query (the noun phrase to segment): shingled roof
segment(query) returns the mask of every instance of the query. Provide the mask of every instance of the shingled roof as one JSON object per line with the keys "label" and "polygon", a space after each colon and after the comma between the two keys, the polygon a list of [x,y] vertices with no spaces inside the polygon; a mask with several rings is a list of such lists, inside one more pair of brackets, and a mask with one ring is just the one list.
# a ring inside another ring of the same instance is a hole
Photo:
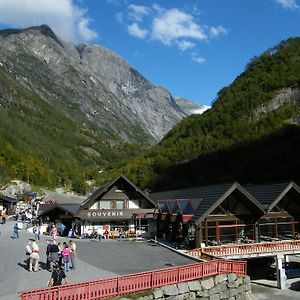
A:
{"label": "shingled roof", "polygon": [[157,207],[157,203],[150,198],[141,190],[133,183],[126,177],[124,175],[120,175],[113,180],[97,190],[88,198],[81,204],[81,207],[84,208],[88,206],[88,203],[92,203],[110,190],[113,186],[117,184],[118,181],[122,181],[126,183],[130,186],[139,194],[153,205],[153,207]]}
{"label": "shingled roof", "polygon": [[196,210],[191,220],[197,224],[198,224],[205,218],[219,205],[236,189],[240,191],[247,199],[249,199],[261,214],[265,213],[262,205],[249,193],[240,185],[236,182],[232,183],[227,183],[211,185],[185,189],[168,191],[157,193],[150,194],[150,197],[154,200],[159,201],[163,200],[186,199],[190,199],[196,209]]}
{"label": "shingled roof", "polygon": [[276,204],[280,201],[291,188],[293,188],[300,193],[300,189],[298,185],[294,184],[296,183],[292,181],[287,181],[283,182],[266,184],[252,185],[254,184],[244,185],[245,189],[252,195],[269,211],[273,209]]}
{"label": "shingled roof", "polygon": [[39,209],[39,215],[43,215],[57,208],[74,216],[79,209],[80,208],[80,204],[40,204]]}

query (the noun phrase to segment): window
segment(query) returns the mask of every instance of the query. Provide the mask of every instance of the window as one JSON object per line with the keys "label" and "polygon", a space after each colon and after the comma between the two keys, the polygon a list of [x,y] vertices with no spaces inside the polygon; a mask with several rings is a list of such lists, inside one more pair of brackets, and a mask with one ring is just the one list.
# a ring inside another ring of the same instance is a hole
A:
{"label": "window", "polygon": [[111,206],[111,202],[109,201],[99,201],[100,207],[100,209],[111,209],[112,207]]}
{"label": "window", "polygon": [[123,200],[116,200],[115,205],[117,210],[118,209],[124,209],[124,204]]}

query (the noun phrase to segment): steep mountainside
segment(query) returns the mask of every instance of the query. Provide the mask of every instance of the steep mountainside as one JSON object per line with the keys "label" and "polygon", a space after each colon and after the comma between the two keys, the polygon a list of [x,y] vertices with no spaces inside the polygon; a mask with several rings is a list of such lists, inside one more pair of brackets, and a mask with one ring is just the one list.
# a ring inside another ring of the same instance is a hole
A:
{"label": "steep mountainside", "polygon": [[[107,129],[116,134],[126,141],[136,141],[137,139],[160,140],[180,119],[186,115],[175,102],[172,96],[167,90],[153,85],[123,59],[111,51],[102,47],[93,45],[81,45],[77,47],[59,40],[54,34],[49,27],[45,25],[24,30],[6,30],[0,31],[0,42],[1,68],[14,76],[18,83],[27,89],[38,94],[44,100],[51,104],[58,105],[61,111],[77,122],[78,113],[101,128]],[[78,112],[75,116],[69,109],[70,105],[77,108]]]}
{"label": "steep mountainside", "polygon": [[189,100],[182,97],[175,97],[174,99],[177,105],[180,106],[183,111],[189,115],[192,114],[202,114],[202,113],[210,108],[210,106],[202,105],[200,105],[200,106]]}
{"label": "steep mountainside", "polygon": [[0,30],[0,180],[13,177],[41,184],[56,184],[59,180],[63,183],[70,181],[79,185],[87,178],[94,177],[103,169],[109,169],[121,160],[130,157],[136,152],[141,150],[141,145],[149,145],[158,141],[180,120],[187,115],[176,103],[170,93],[165,89],[153,85],[119,56],[111,51],[102,47],[93,45],[75,45],[59,40],[48,26],[43,25],[37,28]]}
{"label": "steep mountainside", "polygon": [[[260,56],[253,59],[246,67],[245,71],[230,85],[219,91],[218,96],[211,109],[200,115],[193,115],[184,119],[169,132],[158,146],[154,146],[150,151],[123,166],[122,171],[140,186],[146,186],[152,188],[167,189],[171,186],[185,186],[227,180],[236,180],[241,181],[239,176],[242,172],[235,172],[234,166],[225,168],[228,172],[224,175],[224,163],[219,163],[230,155],[230,163],[235,158],[235,166],[250,160],[251,164],[244,164],[243,174],[242,178],[244,181],[253,180],[254,173],[257,181],[261,180],[265,181],[277,179],[279,173],[282,179],[289,178],[293,174],[297,174],[294,170],[299,169],[300,163],[292,153],[300,153],[300,146],[297,138],[300,115],[300,38],[291,38],[268,50]],[[272,152],[268,152],[266,148],[269,143],[268,136],[283,138],[291,125],[295,125],[291,137],[295,142],[289,142],[287,137],[284,143],[275,140],[272,144]],[[260,163],[267,161],[263,172],[254,172],[262,168],[254,168],[257,160],[253,154],[258,152],[262,157],[266,156],[267,160],[261,159]],[[245,144],[252,148],[251,152],[245,151]],[[280,164],[276,160],[278,154],[283,159]],[[276,142],[278,142],[278,153],[276,151]],[[201,162],[202,168],[196,167]],[[240,153],[235,149],[243,149]],[[211,175],[214,169],[215,176]],[[210,174],[207,178],[204,174]]]}

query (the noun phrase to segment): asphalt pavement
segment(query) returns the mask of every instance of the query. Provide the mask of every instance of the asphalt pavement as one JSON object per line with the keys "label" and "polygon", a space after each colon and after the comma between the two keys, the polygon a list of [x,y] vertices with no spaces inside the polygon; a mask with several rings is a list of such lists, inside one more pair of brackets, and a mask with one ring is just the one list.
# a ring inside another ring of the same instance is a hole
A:
{"label": "asphalt pavement", "polygon": [[[78,252],[76,269],[67,273],[68,282],[73,283],[111,277],[114,276],[162,268],[193,263],[193,260],[178,254],[161,246],[146,242],[140,242],[124,239],[120,241],[116,240],[101,240],[101,242],[90,240],[75,240]],[[1,235],[0,240],[0,300],[13,300],[18,299],[17,292],[23,290],[27,290],[46,287],[47,282],[51,274],[46,268],[46,242],[47,236],[43,236],[39,242],[40,252],[40,265],[41,269],[37,272],[29,272],[26,268],[26,264],[25,247],[29,239],[33,239],[35,236],[24,229],[19,232],[19,239],[12,239],[14,222],[9,220],[6,224],[0,226]],[[59,242],[68,242],[69,239],[63,238],[58,238]]]}
{"label": "asphalt pavement", "polygon": [[[146,242],[141,242],[130,240],[101,240],[100,242],[93,240],[75,240],[78,251],[77,264],[76,269],[67,273],[68,282],[73,283],[100,279],[120,275],[145,271],[193,263],[194,261],[164,247]],[[10,221],[0,227],[0,300],[14,300],[18,299],[17,291],[27,290],[46,287],[47,282],[51,274],[46,268],[46,236],[42,236],[40,243],[39,241],[40,253],[40,265],[41,269],[37,272],[28,272],[26,265],[25,247],[29,239],[33,239],[35,236],[24,229],[19,232],[20,239],[12,240],[14,222]],[[288,280],[289,289],[285,290],[280,290],[271,286],[275,286],[276,281],[260,280],[256,280],[252,284],[252,289],[255,299],[259,300],[276,299],[281,300],[285,299],[292,300],[300,299],[300,279]],[[68,242],[69,239],[63,238],[58,238],[59,242]]]}

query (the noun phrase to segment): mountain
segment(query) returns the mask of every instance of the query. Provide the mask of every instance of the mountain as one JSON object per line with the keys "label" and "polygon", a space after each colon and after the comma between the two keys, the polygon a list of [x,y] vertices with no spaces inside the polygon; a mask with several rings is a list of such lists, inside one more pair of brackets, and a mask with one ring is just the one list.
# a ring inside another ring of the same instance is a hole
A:
{"label": "mountain", "polygon": [[82,44],[77,46],[59,39],[47,25],[25,29],[8,29],[0,31],[0,161],[1,179],[16,177],[20,179],[42,184],[74,182],[80,183],[85,179],[96,176],[102,170],[111,168],[121,160],[130,157],[144,147],[157,142],[177,123],[188,115],[176,103],[170,92],[163,88],[153,85],[123,59],[115,53],[101,46]]}
{"label": "mountain", "polygon": [[100,46],[82,44],[78,46],[59,40],[48,26],[44,25],[23,30],[0,30],[0,42],[1,64],[3,69],[13,75],[19,84],[32,92],[36,93],[44,100],[53,105],[60,105],[60,109],[70,118],[77,120],[68,107],[73,106],[77,108],[78,113],[101,128],[107,129],[119,136],[124,140],[131,142],[140,139],[160,140],[176,123],[186,115],[175,102],[170,92],[161,87],[154,86],[137,71],[130,66],[125,60],[110,50]]}
{"label": "mountain", "polygon": [[300,162],[297,157],[300,152],[299,134],[300,116],[300,38],[290,38],[252,59],[241,74],[228,86],[220,90],[217,98],[212,107],[201,115],[192,115],[184,119],[174,127],[163,139],[159,144],[127,164],[120,170],[141,187],[147,187],[153,190],[184,187],[191,185],[198,185],[230,180],[236,180],[240,182],[257,181],[269,181],[281,179],[289,179],[300,180],[299,172]]}
{"label": "mountain", "polygon": [[201,114],[207,110],[210,109],[210,106],[204,105],[199,105],[188,99],[181,97],[174,97],[174,99],[176,103],[187,115],[196,114]]}

